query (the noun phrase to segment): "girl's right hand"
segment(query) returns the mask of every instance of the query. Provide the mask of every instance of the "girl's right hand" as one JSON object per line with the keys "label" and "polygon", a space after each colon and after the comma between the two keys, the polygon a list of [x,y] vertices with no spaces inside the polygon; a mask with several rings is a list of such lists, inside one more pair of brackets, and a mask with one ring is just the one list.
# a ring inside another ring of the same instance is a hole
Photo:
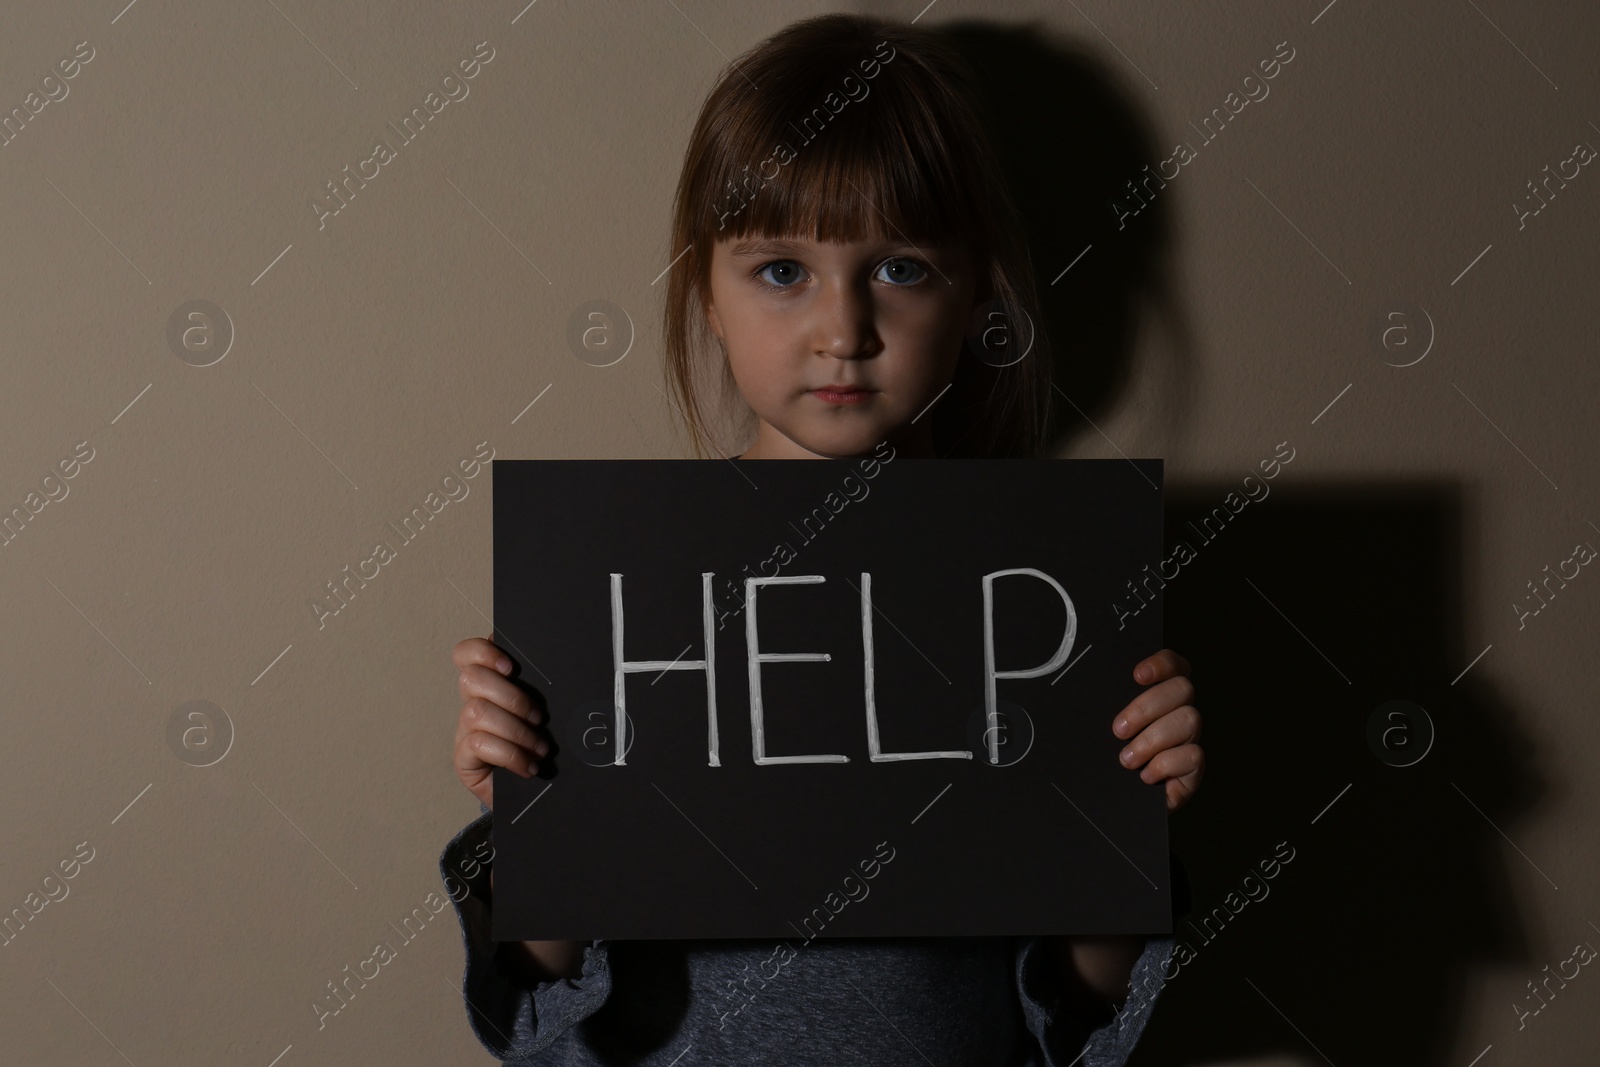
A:
{"label": "girl's right hand", "polygon": [[[465,786],[492,811],[493,767],[501,766],[529,778],[538,772],[537,760],[549,752],[549,743],[538,728],[545,718],[526,692],[510,680],[511,660],[487,638],[462,639],[452,650],[452,660],[460,670],[459,687],[464,703],[460,711],[454,749],[455,770]],[[585,942],[556,940],[503,942],[496,957],[515,981],[528,988],[560,978],[581,977]],[[493,868],[491,864],[489,877],[492,894]]]}
{"label": "girl's right hand", "polygon": [[545,719],[526,692],[510,680],[511,660],[489,639],[473,637],[462,640],[453,647],[452,660],[460,670],[459,689],[464,701],[459,713],[454,748],[454,767],[464,786],[492,811],[493,767],[504,767],[527,778],[538,772],[537,760],[549,752],[549,743],[537,728]]}

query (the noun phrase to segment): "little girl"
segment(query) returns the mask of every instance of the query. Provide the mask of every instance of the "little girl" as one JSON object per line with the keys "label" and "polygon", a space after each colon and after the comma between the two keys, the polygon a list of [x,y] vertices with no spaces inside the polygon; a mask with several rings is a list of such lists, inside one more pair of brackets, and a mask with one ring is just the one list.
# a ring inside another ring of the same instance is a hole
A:
{"label": "little girl", "polygon": [[[1034,291],[1028,254],[982,127],[971,70],[932,32],[868,16],[827,15],[793,24],[733,62],[710,93],[687,147],[674,207],[671,270],[666,313],[667,365],[675,402],[701,458],[716,450],[712,415],[735,391],[750,422],[741,459],[859,457],[885,446],[904,456],[1041,456],[1050,385],[1046,344],[1030,334]],[[453,764],[483,812],[446,845],[440,865],[461,921],[467,962],[462,990],[475,1036],[503,1062],[551,1064],[963,1064],[1095,1067],[1123,1063],[1142,1031],[1175,943],[1171,936],[866,939],[801,941],[494,942],[491,933],[493,767],[532,777],[548,750],[543,714],[499,647],[470,637],[453,648],[462,697]],[[1121,761],[1148,783],[1164,781],[1169,812],[1192,796],[1204,769],[1188,662],[1164,649],[1134,667],[1134,680],[1148,687],[1110,723],[1127,744]],[[710,369],[695,362],[697,341],[722,352]]]}

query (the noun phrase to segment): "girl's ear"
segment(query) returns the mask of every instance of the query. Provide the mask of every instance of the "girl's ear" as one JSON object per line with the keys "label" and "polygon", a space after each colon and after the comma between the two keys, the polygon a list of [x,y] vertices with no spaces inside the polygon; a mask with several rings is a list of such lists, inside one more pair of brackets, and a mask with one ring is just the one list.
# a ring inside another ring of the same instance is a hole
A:
{"label": "girl's ear", "polygon": [[723,331],[712,301],[707,300],[704,306],[704,311],[711,329],[719,340],[723,340]]}

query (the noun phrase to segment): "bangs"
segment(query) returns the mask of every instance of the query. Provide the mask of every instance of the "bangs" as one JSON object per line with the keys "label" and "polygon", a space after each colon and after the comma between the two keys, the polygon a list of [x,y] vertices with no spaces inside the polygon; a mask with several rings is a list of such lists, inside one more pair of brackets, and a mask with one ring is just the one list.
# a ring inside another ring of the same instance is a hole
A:
{"label": "bangs", "polygon": [[873,57],[869,43],[848,59],[809,64],[802,70],[756,70],[757,90],[735,75],[721,87],[734,97],[717,128],[707,130],[702,173],[686,177],[694,243],[701,247],[736,237],[801,238],[837,242],[873,239],[965,243],[977,248],[986,229],[981,176],[969,167],[936,118],[949,110],[927,94],[945,95],[948,90],[905,69],[912,61],[903,55],[879,65],[870,80],[857,69],[861,59]]}

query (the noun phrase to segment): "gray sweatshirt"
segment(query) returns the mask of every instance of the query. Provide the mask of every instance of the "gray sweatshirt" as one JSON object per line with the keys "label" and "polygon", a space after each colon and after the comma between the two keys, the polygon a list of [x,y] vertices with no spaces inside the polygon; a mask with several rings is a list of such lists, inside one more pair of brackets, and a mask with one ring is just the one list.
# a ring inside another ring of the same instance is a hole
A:
{"label": "gray sweatshirt", "polygon": [[987,1067],[1112,1067],[1123,1064],[1140,1037],[1163,983],[1175,942],[1170,935],[1151,935],[1133,969],[1130,996],[1121,1009],[1057,995],[1041,937],[983,937],[847,939],[592,941],[583,950],[581,977],[524,984],[509,974],[491,936],[491,813],[486,809],[446,844],[439,865],[460,921],[466,957],[462,989],[471,1029],[484,1047],[503,1063],[574,1067],[780,1063],[802,1067],[850,1062],[915,1067],[981,1064]]}

